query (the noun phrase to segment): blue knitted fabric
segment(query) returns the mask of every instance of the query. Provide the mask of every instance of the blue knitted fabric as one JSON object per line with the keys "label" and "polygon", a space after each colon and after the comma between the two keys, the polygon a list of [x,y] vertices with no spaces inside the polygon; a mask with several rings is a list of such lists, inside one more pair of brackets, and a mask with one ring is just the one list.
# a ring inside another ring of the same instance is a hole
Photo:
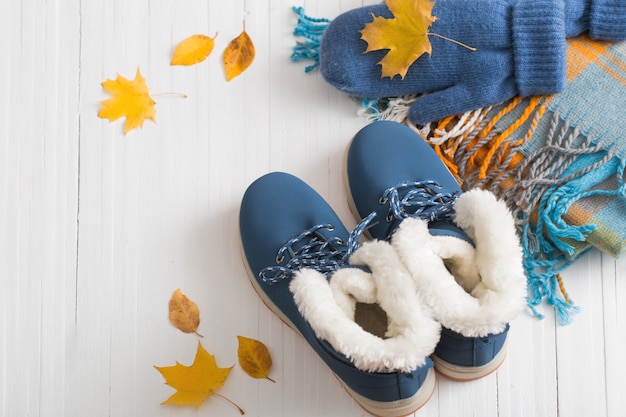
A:
{"label": "blue knitted fabric", "polygon": [[616,41],[626,40],[626,2],[623,0],[565,0],[565,28],[567,37],[576,36],[584,32],[588,32],[589,38],[594,39]]}
{"label": "blue knitted fabric", "polygon": [[437,19],[430,28],[430,33],[436,33],[474,47],[477,51],[471,51],[450,41],[431,36],[432,54],[420,56],[410,67],[405,77],[381,78],[381,67],[378,63],[388,51],[382,50],[364,53],[367,46],[359,31],[376,16],[393,17],[385,4],[363,7],[346,12],[333,20],[324,32],[320,48],[320,69],[325,80],[336,88],[353,96],[363,98],[376,98],[428,93],[415,102],[409,113],[410,120],[416,124],[422,124],[466,111],[502,102],[516,95],[534,95],[559,93],[565,88],[565,26],[563,0],[437,0],[432,13]]}

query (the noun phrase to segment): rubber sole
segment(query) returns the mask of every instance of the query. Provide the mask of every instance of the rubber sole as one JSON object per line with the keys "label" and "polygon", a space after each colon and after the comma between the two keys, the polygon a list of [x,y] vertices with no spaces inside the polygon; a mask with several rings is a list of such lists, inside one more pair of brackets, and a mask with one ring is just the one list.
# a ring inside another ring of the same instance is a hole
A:
{"label": "rubber sole", "polygon": [[370,400],[353,391],[338,378],[343,387],[357,402],[361,407],[370,413],[378,417],[400,417],[407,416],[416,412],[428,402],[433,395],[436,385],[436,373],[432,367],[428,372],[425,380],[422,386],[414,396],[406,399],[387,403],[383,403]]}
{"label": "rubber sole", "polygon": [[456,365],[448,362],[435,355],[431,356],[436,370],[442,375],[452,380],[459,381],[469,381],[482,378],[496,371],[501,366],[505,359],[507,354],[507,347],[506,342],[501,349],[489,363],[478,367],[462,366]]}

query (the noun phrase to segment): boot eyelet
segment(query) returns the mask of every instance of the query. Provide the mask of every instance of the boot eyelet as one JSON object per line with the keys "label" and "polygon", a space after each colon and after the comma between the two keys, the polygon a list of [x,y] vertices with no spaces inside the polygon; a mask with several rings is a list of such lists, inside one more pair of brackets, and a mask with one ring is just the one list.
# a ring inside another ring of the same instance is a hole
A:
{"label": "boot eyelet", "polygon": [[280,255],[282,256],[277,256],[275,259],[275,260],[277,264],[281,264],[284,260],[285,259],[284,255]]}
{"label": "boot eyelet", "polygon": [[335,228],[332,224],[327,227],[326,228],[327,231],[334,231]]}
{"label": "boot eyelet", "polygon": [[394,215],[390,214],[386,216],[385,219],[387,223],[391,223],[393,220],[393,216]]}
{"label": "boot eyelet", "polygon": [[388,198],[386,197],[380,197],[379,200],[379,204],[382,205],[386,204],[388,202]]}

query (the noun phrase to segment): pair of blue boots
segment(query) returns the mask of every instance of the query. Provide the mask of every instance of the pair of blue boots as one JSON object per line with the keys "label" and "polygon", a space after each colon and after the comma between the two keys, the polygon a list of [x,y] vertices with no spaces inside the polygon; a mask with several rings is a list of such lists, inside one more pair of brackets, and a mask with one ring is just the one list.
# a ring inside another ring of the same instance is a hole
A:
{"label": "pair of blue boots", "polygon": [[417,410],[427,402],[435,388],[435,371],[455,380],[474,380],[492,372],[504,361],[509,324],[525,307],[526,281],[522,263],[522,254],[512,215],[505,204],[486,191],[475,189],[463,193],[455,179],[429,145],[410,128],[395,122],[379,121],[362,128],[352,140],[346,154],[346,178],[352,210],[361,220],[353,232],[348,232],[334,211],[319,194],[301,180],[289,174],[274,171],[258,179],[245,191],[240,210],[240,230],[244,259],[254,287],[266,305],[286,323],[303,336],[334,373],[351,396],[365,409],[374,415],[386,417],[404,416]]}

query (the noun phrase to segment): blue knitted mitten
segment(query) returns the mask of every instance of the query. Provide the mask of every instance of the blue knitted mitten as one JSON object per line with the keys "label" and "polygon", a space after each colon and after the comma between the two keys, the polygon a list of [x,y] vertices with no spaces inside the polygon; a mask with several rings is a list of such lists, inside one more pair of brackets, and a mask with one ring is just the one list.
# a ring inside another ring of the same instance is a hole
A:
{"label": "blue knitted mitten", "polygon": [[326,81],[341,91],[360,98],[378,98],[427,93],[415,102],[409,112],[409,120],[420,125],[452,115],[499,103],[518,95],[543,95],[561,92],[565,87],[566,48],[563,0],[437,0],[432,13],[437,18],[429,31],[476,48],[474,52],[449,41],[429,35],[433,55],[424,54],[411,65],[405,77],[381,78],[381,67],[378,63],[388,51],[382,50],[364,53],[367,46],[359,31],[376,16],[393,17],[385,4],[363,7],[346,12],[333,20],[324,33],[320,48],[320,69]]}
{"label": "blue knitted mitten", "polygon": [[623,0],[565,0],[566,37],[576,36],[586,31],[589,31],[589,37],[593,39],[613,41],[617,41],[626,40],[626,2]]}

